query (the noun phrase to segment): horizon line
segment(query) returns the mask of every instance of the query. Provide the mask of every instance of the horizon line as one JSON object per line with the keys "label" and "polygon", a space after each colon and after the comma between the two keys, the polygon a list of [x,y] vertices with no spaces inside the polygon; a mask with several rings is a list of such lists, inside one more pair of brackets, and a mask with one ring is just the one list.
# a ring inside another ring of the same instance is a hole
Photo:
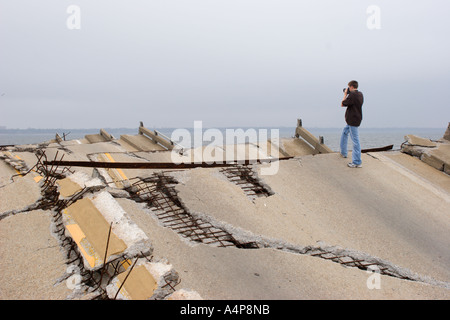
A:
{"label": "horizon line", "polygon": [[[31,127],[25,128],[11,128],[4,126],[0,126],[0,131],[5,130],[50,130],[83,130],[87,131],[89,130],[112,129],[116,130],[121,129],[132,130],[139,129],[139,127],[108,127],[74,128],[54,128],[50,127],[46,128],[35,128]],[[251,128],[296,128],[296,126],[211,126],[209,127],[202,127],[202,129],[222,129]],[[370,127],[360,126],[359,129],[442,129],[446,130],[446,127],[406,126],[396,127],[392,126],[384,127],[375,127],[377,126]],[[341,129],[344,127],[338,126],[334,126],[330,127],[324,126],[303,126],[304,128],[317,129]],[[153,129],[177,129],[181,128],[190,129],[194,129],[194,127],[168,127],[162,126],[160,127],[153,127]]]}

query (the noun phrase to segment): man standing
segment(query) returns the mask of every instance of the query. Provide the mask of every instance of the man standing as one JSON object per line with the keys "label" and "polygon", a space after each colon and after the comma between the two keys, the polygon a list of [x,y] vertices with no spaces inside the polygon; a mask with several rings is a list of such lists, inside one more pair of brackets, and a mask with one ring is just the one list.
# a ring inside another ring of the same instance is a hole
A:
{"label": "man standing", "polygon": [[362,168],[361,153],[361,149],[358,129],[362,120],[362,116],[363,94],[358,89],[358,81],[353,80],[348,83],[348,88],[344,90],[344,97],[340,106],[348,108],[345,113],[345,120],[347,124],[344,128],[341,136],[340,145],[340,152],[342,157],[347,158],[347,147],[348,135],[350,135],[353,145],[352,158],[352,162],[347,164],[350,168]]}

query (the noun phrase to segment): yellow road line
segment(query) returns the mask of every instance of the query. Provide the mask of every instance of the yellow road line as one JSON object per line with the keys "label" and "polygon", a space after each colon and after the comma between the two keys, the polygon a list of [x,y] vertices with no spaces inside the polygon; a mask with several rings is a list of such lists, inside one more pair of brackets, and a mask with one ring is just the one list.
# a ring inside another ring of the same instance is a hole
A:
{"label": "yellow road line", "polygon": [[[121,169],[115,169],[123,179],[124,180],[128,180],[127,176],[124,173]],[[110,161],[111,162],[115,162],[115,161],[109,153],[104,153],[106,156]]]}
{"label": "yellow road line", "polygon": [[[15,157],[16,158],[19,160],[22,160],[19,156],[11,153],[12,152],[7,151],[6,152],[9,156],[11,158]],[[20,171],[14,168],[14,169],[19,176],[21,177],[23,176]]]}

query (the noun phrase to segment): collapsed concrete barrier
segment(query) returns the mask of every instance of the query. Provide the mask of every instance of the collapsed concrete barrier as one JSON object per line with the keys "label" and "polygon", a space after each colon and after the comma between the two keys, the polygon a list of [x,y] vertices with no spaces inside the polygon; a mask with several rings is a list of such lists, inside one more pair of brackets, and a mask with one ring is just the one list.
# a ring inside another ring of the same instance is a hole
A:
{"label": "collapsed concrete barrier", "polygon": [[437,141],[433,141],[413,135],[408,135],[404,137],[406,141],[402,144],[401,149],[402,152],[409,154],[418,158],[432,167],[444,172],[450,174],[450,142],[444,139]]}

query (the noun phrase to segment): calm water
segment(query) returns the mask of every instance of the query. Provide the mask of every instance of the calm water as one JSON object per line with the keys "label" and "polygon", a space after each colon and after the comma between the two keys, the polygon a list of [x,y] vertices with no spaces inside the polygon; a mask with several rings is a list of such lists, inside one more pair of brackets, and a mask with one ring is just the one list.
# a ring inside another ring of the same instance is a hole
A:
{"label": "calm water", "polygon": [[[369,148],[380,147],[393,144],[395,149],[399,149],[402,143],[405,141],[404,136],[408,134],[414,134],[421,137],[436,140],[442,138],[447,128],[368,128],[360,127],[360,140],[363,149]],[[55,138],[57,132],[61,137],[65,134],[67,135],[66,140],[81,139],[87,134],[98,134],[100,129],[27,129],[23,130],[9,129],[2,129],[0,132],[0,145],[8,145],[35,144],[47,141]],[[339,151],[339,142],[342,128],[305,128],[317,137],[323,136],[326,145],[335,151]],[[106,131],[118,139],[121,134],[137,134],[139,129],[119,128],[105,128]],[[279,137],[293,137],[295,132],[295,127],[283,127],[281,128],[266,128],[268,129],[279,129]],[[162,128],[157,130],[170,138],[174,129],[167,128]],[[224,128],[218,128],[223,134],[224,140],[226,136]],[[351,141],[349,141],[349,147],[351,150]],[[249,128],[241,128],[245,131]],[[270,136],[270,130],[268,131]]]}

